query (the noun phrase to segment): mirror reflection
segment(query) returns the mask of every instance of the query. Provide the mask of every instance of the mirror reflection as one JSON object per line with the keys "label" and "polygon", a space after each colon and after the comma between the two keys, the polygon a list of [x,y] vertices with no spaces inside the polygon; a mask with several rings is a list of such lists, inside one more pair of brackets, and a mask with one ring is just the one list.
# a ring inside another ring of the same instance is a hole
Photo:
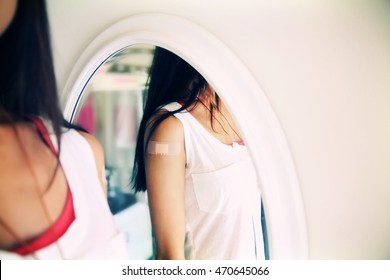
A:
{"label": "mirror reflection", "polygon": [[133,168],[134,155],[136,136],[143,108],[142,97],[154,51],[154,47],[147,45],[135,45],[122,50],[107,60],[97,71],[87,86],[77,109],[74,123],[79,125],[98,138],[103,147],[105,154],[105,168],[107,184],[107,193],[109,205],[119,228],[124,231],[128,247],[130,258],[135,259],[149,259],[153,254],[149,213],[145,194],[135,194],[129,186],[129,182]]}
{"label": "mirror reflection", "polygon": [[[165,108],[174,111],[181,109],[189,114],[190,121],[210,143],[202,143],[210,156],[218,150],[221,160],[217,160],[216,166],[210,166],[211,158],[206,159],[205,169],[199,170],[195,168],[194,174],[185,174],[186,188],[194,191],[193,202],[198,205],[199,213],[188,213],[189,205],[185,206],[186,216],[196,215],[192,222],[186,223],[185,241],[185,245],[183,258],[205,259],[210,258],[228,259],[251,258],[263,259],[268,257],[264,216],[253,167],[247,151],[238,130],[225,106],[212,87],[203,77],[198,76],[192,81],[188,75],[187,85],[180,85],[191,89],[193,93],[191,99],[172,100],[176,108]],[[164,238],[164,230],[159,229],[155,244],[152,237],[152,226],[146,193],[133,191],[130,186],[136,149],[136,137],[140,130],[144,132],[145,127],[140,129],[140,124],[145,112],[144,95],[152,62],[155,57],[156,47],[145,45],[134,45],[118,52],[106,61],[97,71],[86,87],[76,112],[75,122],[97,137],[104,148],[106,160],[105,167],[109,205],[118,226],[125,234],[130,258],[137,259],[170,258],[159,254],[159,250],[164,249],[165,245],[158,241]],[[219,235],[232,238],[220,244],[236,244],[236,250],[213,248],[215,256],[207,256],[211,244],[200,244],[198,232],[208,220],[215,220],[215,216],[219,216],[221,221],[227,220],[226,216],[234,212],[240,214],[239,223],[244,230],[234,230],[240,228],[229,223],[232,228],[220,226]],[[221,186],[229,185],[229,191],[209,189],[211,185],[215,185],[222,179],[226,181]],[[244,181],[251,185],[246,193],[240,190]],[[190,246],[202,246],[204,255],[194,256],[201,249]],[[173,230],[176,225],[168,224],[168,232]],[[186,186],[189,177],[193,178],[191,186]],[[165,83],[167,72],[158,83]],[[199,221],[199,229],[190,231],[189,228],[194,228]],[[156,211],[151,211],[152,219],[156,219]],[[154,156],[144,155],[150,160]],[[186,170],[189,166],[189,162],[185,162]],[[240,242],[235,242],[236,238],[238,234]],[[182,76],[176,83],[181,84]],[[154,232],[156,235],[156,226],[154,222]],[[184,70],[178,71],[185,76]],[[156,203],[149,197],[150,203]],[[207,173],[213,176],[206,178]],[[167,69],[165,65],[160,71]],[[177,221],[178,216],[171,219]],[[195,86],[200,89],[192,90]],[[197,148],[194,144],[195,154]]]}
{"label": "mirror reflection", "polygon": [[153,228],[156,244],[156,259],[193,260],[206,260],[265,259],[261,223],[261,196],[256,174],[249,152],[229,111],[211,83],[186,61],[172,52],[160,47],[156,47],[149,77],[143,116],[138,133],[134,169],[134,186],[137,191],[147,191]]}

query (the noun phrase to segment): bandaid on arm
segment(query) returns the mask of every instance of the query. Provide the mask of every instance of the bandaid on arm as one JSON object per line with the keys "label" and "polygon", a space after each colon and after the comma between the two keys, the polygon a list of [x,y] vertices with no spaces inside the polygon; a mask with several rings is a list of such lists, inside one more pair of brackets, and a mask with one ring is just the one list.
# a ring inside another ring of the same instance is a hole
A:
{"label": "bandaid on arm", "polygon": [[180,153],[180,143],[178,142],[167,142],[153,141],[149,141],[147,148],[147,153],[151,155],[170,156],[178,156]]}

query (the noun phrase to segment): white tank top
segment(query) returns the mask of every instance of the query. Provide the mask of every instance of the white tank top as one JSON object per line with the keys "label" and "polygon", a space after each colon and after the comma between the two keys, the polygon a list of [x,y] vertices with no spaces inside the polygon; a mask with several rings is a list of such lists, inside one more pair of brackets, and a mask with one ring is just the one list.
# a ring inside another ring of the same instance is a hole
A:
{"label": "white tank top", "polygon": [[[89,144],[77,131],[70,129],[62,134],[61,142],[60,161],[66,177],[70,190],[72,194],[75,214],[75,219],[66,232],[54,243],[35,252],[34,255],[21,256],[15,253],[0,250],[0,257],[3,259],[21,258],[28,259],[34,258],[43,259],[57,259],[61,258],[57,245],[60,247],[65,259],[127,259],[126,245],[123,236],[116,228],[114,220],[103,192],[99,181],[93,152]],[[54,135],[50,135],[53,145],[57,143]]]}
{"label": "white tank top", "polygon": [[[261,225],[261,196],[254,168],[247,149],[244,145],[235,144],[227,145],[219,141],[190,114],[186,110],[173,115],[183,124],[186,156],[185,193],[185,210],[186,224],[185,255],[187,259],[264,259],[264,250]],[[178,109],[182,106],[177,103],[172,103],[162,107],[170,112]]]}

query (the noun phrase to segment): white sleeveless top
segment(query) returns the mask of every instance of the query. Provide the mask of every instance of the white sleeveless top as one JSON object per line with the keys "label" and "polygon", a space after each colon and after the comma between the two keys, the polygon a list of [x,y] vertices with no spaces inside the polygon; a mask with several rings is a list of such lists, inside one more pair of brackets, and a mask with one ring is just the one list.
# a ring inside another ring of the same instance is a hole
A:
{"label": "white sleeveless top", "polygon": [[[60,247],[65,259],[127,259],[126,245],[122,234],[117,230],[106,199],[103,192],[99,181],[93,152],[89,144],[77,131],[70,129],[63,133],[61,140],[60,161],[66,177],[70,190],[72,194],[75,214],[75,219],[66,232],[54,243],[35,252],[34,255],[21,256],[17,254],[6,251],[0,250],[0,259],[15,259],[19,258],[28,259],[36,258],[41,259],[61,259],[58,249],[58,245]],[[53,145],[57,143],[54,135],[50,135]]]}
{"label": "white sleeveless top", "polygon": [[[185,255],[186,259],[264,259],[264,250],[261,225],[261,196],[254,168],[247,149],[244,145],[235,144],[227,145],[219,141],[190,114],[186,110],[173,115],[183,124],[186,156],[185,193],[185,212],[186,222]],[[182,106],[177,103],[172,103],[162,107],[170,112],[178,109]]]}

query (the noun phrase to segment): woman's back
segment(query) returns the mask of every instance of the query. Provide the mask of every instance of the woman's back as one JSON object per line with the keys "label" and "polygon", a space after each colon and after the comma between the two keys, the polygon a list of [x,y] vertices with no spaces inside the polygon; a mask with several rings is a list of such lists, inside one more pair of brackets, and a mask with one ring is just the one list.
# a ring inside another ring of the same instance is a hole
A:
{"label": "woman's back", "polygon": [[73,126],[64,120],[58,99],[56,81],[50,43],[49,22],[46,10],[46,0],[27,1],[6,0],[0,2],[0,58],[1,62],[0,89],[0,259],[13,258],[63,259],[126,258],[125,243],[115,226],[105,195],[104,161],[103,150],[98,142],[93,136],[64,128]]}
{"label": "woman's back", "polygon": [[[50,149],[43,141],[36,129],[32,123],[19,123],[13,126],[9,125],[0,126],[0,176],[1,180],[0,191],[0,241],[1,248],[7,248],[12,247],[17,244],[22,240],[26,241],[32,239],[42,233],[49,228],[50,224],[57,219],[63,210],[68,191],[65,177],[57,158]],[[6,226],[10,229],[6,231]]]}
{"label": "woman's back", "polygon": [[17,258],[21,256],[25,258],[50,259],[94,259],[123,258],[127,257],[126,249],[122,234],[116,229],[113,217],[109,209],[101,182],[103,165],[102,150],[100,145],[93,136],[82,134],[73,129],[62,130],[61,139],[61,146],[59,158],[56,157],[55,136],[51,133],[47,133],[43,122],[35,120],[35,125],[39,128],[39,132],[30,124],[17,124],[15,128],[17,132],[11,127],[0,126],[0,135],[5,136],[0,143],[0,156],[5,158],[0,165],[0,177],[5,179],[1,183],[0,198],[0,237],[1,243],[0,258]]}

